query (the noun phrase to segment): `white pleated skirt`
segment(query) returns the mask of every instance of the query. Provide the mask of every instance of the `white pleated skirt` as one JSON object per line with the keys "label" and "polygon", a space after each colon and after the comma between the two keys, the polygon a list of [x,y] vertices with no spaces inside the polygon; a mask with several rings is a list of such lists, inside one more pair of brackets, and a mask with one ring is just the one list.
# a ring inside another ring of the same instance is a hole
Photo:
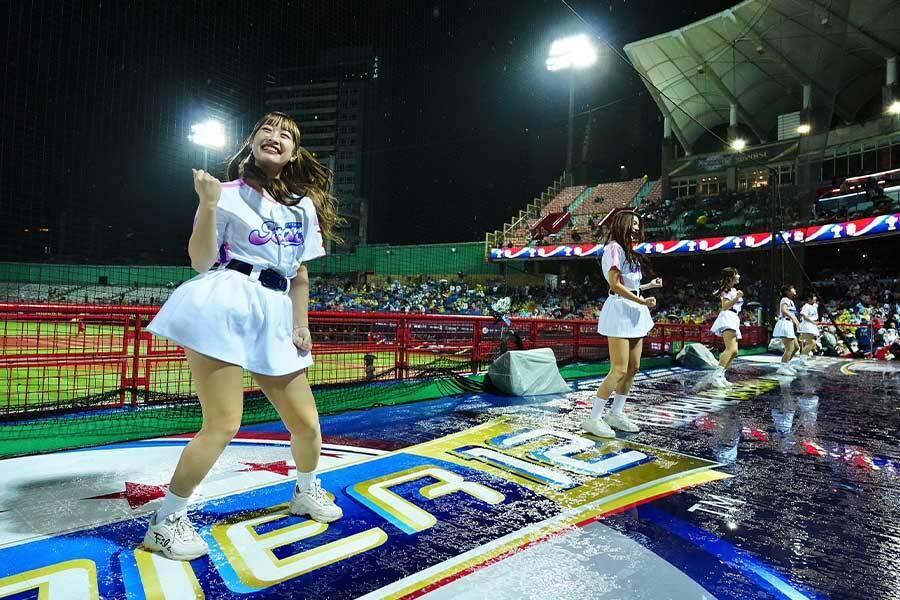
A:
{"label": "white pleated skirt", "polygon": [[155,335],[215,359],[240,366],[252,372],[272,376],[286,375],[307,368],[313,364],[311,352],[301,353],[292,342],[293,317],[291,300],[287,294],[266,288],[237,271],[226,269],[218,269],[201,274],[182,284],[175,290],[148,326],[148,330]]}
{"label": "white pleated skirt", "polygon": [[654,323],[648,307],[638,304],[618,295],[612,295],[603,303],[598,322],[598,333],[607,337],[630,338],[640,338],[646,336],[653,327]]}
{"label": "white pleated skirt", "polygon": [[724,331],[729,330],[735,331],[737,339],[741,339],[740,322],[738,314],[732,310],[724,310],[719,313],[711,328],[711,332],[716,336],[723,337]]}
{"label": "white pleated skirt", "polygon": [[790,319],[779,319],[777,322],[773,332],[773,337],[778,338],[783,338],[796,339],[794,324]]}
{"label": "white pleated skirt", "polygon": [[810,321],[802,320],[800,324],[798,331],[799,334],[810,334],[814,336],[819,336],[820,332],[818,326],[814,323],[808,322]]}

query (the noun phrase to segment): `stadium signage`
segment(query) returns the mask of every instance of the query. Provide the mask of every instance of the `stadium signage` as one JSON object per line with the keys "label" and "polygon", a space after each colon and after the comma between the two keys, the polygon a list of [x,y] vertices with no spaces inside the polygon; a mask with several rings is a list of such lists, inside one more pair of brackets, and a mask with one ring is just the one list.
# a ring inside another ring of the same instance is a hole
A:
{"label": "stadium signage", "polygon": [[[820,225],[783,231],[776,237],[776,245],[830,242],[897,233],[900,222],[900,212],[844,222]],[[637,251],[645,255],[666,254],[682,254],[750,250],[770,247],[772,242],[772,233],[762,232],[731,236],[678,240],[645,242],[634,246]],[[599,244],[574,244],[570,245],[501,248],[491,248],[490,261],[516,260],[595,258],[601,256],[603,246]]]}
{"label": "stadium signage", "polygon": [[697,157],[692,157],[678,161],[678,166],[670,172],[670,175],[683,175],[691,170],[692,164],[696,171],[710,172],[719,171],[732,167],[740,166],[746,163],[752,163],[763,164],[769,161],[782,160],[797,150],[798,145],[795,141],[755,148],[740,152],[732,152],[714,153]]}
{"label": "stadium signage", "polygon": [[354,597],[369,594],[379,597],[401,597],[440,587],[494,558],[601,515],[726,476],[714,470],[717,463],[622,440],[600,442],[570,433],[498,419],[453,435],[323,472],[321,477],[345,511],[345,518],[329,526],[290,515],[283,501],[294,482],[265,486],[206,502],[193,512],[193,519],[211,548],[210,556],[188,563],[172,562],[137,548],[147,519],[129,520],[0,548],[0,597],[37,593],[45,600],[81,598],[214,598],[307,596]]}

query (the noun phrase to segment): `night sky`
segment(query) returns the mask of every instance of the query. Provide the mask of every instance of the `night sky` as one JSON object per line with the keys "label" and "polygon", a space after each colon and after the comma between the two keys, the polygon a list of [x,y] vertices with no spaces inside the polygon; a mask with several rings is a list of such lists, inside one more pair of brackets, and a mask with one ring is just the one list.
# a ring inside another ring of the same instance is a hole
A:
{"label": "night sky", "polygon": [[[189,171],[203,159],[185,140],[190,123],[211,109],[227,114],[239,136],[259,117],[266,75],[280,68],[317,63],[330,48],[369,47],[384,64],[380,92],[385,109],[378,139],[367,142],[365,161],[379,172],[366,196],[371,199],[370,242],[411,243],[476,240],[501,225],[563,172],[565,159],[568,76],[545,71],[544,60],[552,39],[589,30],[558,0],[475,1],[468,0],[349,2],[292,0],[257,3],[244,1],[67,3],[28,0],[15,4],[5,22],[4,71],[6,94],[0,126],[0,209],[3,258],[182,263],[195,202]],[[630,177],[659,176],[661,117],[636,73],[604,48],[598,65],[576,77],[576,112],[606,106],[592,113],[590,145],[582,145],[588,117],[575,118],[576,179],[584,183],[617,179],[623,163]],[[727,8],[732,3],[706,0],[688,3],[612,0],[589,2],[574,0],[570,4],[619,51],[626,43],[676,28]],[[51,255],[41,254],[47,240],[21,239],[23,228],[50,228]]]}

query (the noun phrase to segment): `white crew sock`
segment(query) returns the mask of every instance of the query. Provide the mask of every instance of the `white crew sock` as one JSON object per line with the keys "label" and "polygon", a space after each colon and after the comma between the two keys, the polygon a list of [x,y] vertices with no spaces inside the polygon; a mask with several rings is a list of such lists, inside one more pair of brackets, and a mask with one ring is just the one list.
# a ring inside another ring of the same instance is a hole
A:
{"label": "white crew sock", "polygon": [[170,515],[183,511],[186,508],[189,501],[189,497],[185,498],[176,495],[169,489],[164,497],[160,507],[156,513],[156,518],[155,522],[160,522]]}
{"label": "white crew sock", "polygon": [[595,420],[603,417],[608,399],[603,399],[598,396],[596,396],[594,400],[590,416],[590,418]]}
{"label": "white crew sock", "polygon": [[726,371],[725,367],[724,367],[720,365],[716,367],[716,374],[724,376]]}
{"label": "white crew sock", "polygon": [[613,402],[611,410],[612,413],[620,415],[623,413],[624,407],[627,400],[627,395],[615,393]]}
{"label": "white crew sock", "polygon": [[307,491],[311,487],[316,475],[316,471],[314,470],[310,472],[304,472],[297,470],[297,488],[300,493]]}

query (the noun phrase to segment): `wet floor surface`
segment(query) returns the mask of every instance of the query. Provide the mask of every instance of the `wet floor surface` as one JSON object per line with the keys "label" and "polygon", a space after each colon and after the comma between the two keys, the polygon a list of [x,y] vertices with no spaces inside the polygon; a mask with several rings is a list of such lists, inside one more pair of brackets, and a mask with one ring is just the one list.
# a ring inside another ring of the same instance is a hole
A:
{"label": "wet floor surface", "polygon": [[[796,585],[800,597],[900,599],[900,369],[892,363],[838,361],[818,358],[796,377],[774,376],[773,358],[763,357],[739,361],[727,376],[737,385],[727,392],[695,389],[699,372],[677,368],[640,375],[626,410],[643,429],[628,439],[722,463],[718,470],[734,476],[605,519],[603,523],[676,561],[670,554],[727,543],[720,552],[741,551],[737,560],[758,560]],[[560,398],[523,399],[474,396],[438,401],[411,411],[407,419],[385,408],[390,421],[383,430],[376,420],[355,433],[377,439],[392,439],[391,430],[399,424],[413,443],[464,428],[504,413],[539,425],[576,430],[601,380],[581,380],[572,393]],[[733,597],[781,597],[782,592],[762,586],[754,592],[747,588]],[[335,416],[345,428],[363,414]],[[713,587],[739,586],[739,575]]]}
{"label": "wet floor surface", "polygon": [[[427,505],[435,521],[422,531],[401,521],[379,501],[372,504],[359,482],[437,466],[453,470],[441,453],[408,450],[513,421],[515,431],[539,430],[578,433],[600,379],[580,380],[569,394],[526,399],[477,394],[323,417],[325,482],[348,515],[321,535],[322,543],[366,539],[376,528],[384,534],[369,549],[276,583],[261,583],[244,572],[289,568],[299,555],[319,556],[312,542],[300,539],[272,549],[272,560],[228,546],[240,529],[222,529],[221,523],[265,514],[288,497],[294,472],[282,426],[271,424],[245,428],[199,492],[193,519],[210,542],[223,541],[222,550],[190,564],[207,597],[303,597],[562,598],[773,598],[900,599],[900,402],[900,371],[891,364],[818,359],[796,377],[776,377],[768,356],[740,359],[728,376],[736,385],[728,391],[697,389],[700,372],[674,367],[640,374],[626,409],[643,431],[623,438],[615,453],[644,451],[660,471],[653,479],[633,478],[622,501],[584,513],[627,476],[621,471],[604,477],[596,497],[571,499],[500,479],[486,471],[459,470],[460,475],[485,487],[432,498]],[[81,452],[0,462],[6,492],[0,495],[0,597],[30,598],[28,584],[53,575],[73,577],[89,558],[94,561],[101,597],[145,597],[148,563],[135,550],[185,440],[169,439]],[[393,491],[402,498],[422,500],[418,484],[399,482]],[[278,520],[256,527],[257,540],[275,532]],[[154,563],[157,577],[169,572],[165,563]],[[174,598],[183,575],[170,577]],[[56,538],[53,533],[70,529],[79,530]],[[362,510],[370,506],[379,520]]]}

